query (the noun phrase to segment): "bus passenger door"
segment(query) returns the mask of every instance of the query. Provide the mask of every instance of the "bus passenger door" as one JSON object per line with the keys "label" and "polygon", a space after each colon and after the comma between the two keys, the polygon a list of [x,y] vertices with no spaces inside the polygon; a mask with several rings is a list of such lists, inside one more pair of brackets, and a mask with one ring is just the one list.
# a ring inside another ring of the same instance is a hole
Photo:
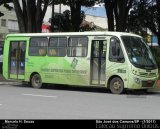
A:
{"label": "bus passenger door", "polygon": [[91,50],[91,84],[96,85],[105,85],[105,78],[106,62],[106,54],[107,46],[106,48],[107,43],[106,45],[106,40],[94,40],[92,41]]}
{"label": "bus passenger door", "polygon": [[19,79],[23,80],[24,79],[25,69],[25,60],[26,46],[26,42],[24,41],[11,41],[10,44],[9,63],[9,78],[12,79]]}

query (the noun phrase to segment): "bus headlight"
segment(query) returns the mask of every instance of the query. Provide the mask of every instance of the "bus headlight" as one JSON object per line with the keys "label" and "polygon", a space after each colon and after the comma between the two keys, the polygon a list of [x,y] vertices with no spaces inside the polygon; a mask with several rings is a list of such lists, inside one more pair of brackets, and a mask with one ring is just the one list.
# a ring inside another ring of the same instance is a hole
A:
{"label": "bus headlight", "polygon": [[134,81],[138,84],[142,83],[140,82],[142,81],[138,78],[134,78]]}

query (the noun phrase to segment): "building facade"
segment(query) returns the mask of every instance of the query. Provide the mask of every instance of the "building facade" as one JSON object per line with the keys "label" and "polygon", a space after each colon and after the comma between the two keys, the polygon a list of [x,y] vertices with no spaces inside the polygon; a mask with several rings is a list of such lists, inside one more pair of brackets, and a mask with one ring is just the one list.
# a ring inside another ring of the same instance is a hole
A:
{"label": "building facade", "polygon": [[105,9],[104,5],[95,5],[97,6],[90,7],[86,7],[82,6],[81,8],[82,12],[83,10],[84,12],[86,16],[85,15],[85,20],[89,22],[93,22],[97,27],[102,28],[99,30],[108,30],[107,18]]}
{"label": "building facade", "polygon": [[0,19],[0,47],[3,47],[4,41],[6,34],[11,33],[18,33],[19,31],[18,23],[17,18],[15,12],[15,10],[14,9],[10,11],[4,7],[2,6],[0,6],[0,10],[4,15],[5,16],[1,16]]}

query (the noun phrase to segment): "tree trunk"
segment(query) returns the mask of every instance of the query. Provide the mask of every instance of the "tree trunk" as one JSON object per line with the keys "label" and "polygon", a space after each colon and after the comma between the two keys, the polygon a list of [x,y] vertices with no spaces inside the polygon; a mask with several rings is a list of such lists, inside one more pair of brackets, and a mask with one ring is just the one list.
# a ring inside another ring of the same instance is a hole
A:
{"label": "tree trunk", "polygon": [[123,32],[125,32],[127,27],[127,21],[129,10],[132,6],[133,0],[116,0],[114,10],[116,22],[116,31]]}
{"label": "tree trunk", "polygon": [[35,32],[41,33],[39,32],[41,32],[41,28],[45,14],[48,6],[48,2],[50,1],[46,0],[44,2],[44,6],[42,11],[41,5],[42,7],[42,0],[38,0],[37,3],[37,8],[36,12],[35,16],[36,14],[35,24],[36,28]]}
{"label": "tree trunk", "polygon": [[51,23],[51,27],[53,33],[54,30],[54,0],[52,0],[52,10]]}
{"label": "tree trunk", "polygon": [[[18,21],[19,29],[20,32],[22,33],[26,33],[26,32],[30,33],[41,32],[41,28],[44,17],[48,6],[49,0],[44,0],[46,1],[40,0],[22,0],[22,5],[23,11],[21,8],[20,4],[18,0],[13,0],[13,2],[14,6]],[[42,2],[44,2],[44,6],[42,11],[42,9]],[[37,6],[36,4],[37,2]]]}
{"label": "tree trunk", "polygon": [[27,31],[28,33],[32,33],[36,32],[36,26],[35,22],[36,24],[35,18],[36,8],[35,4],[35,0],[27,0],[27,16],[28,20],[27,29],[28,27]]}
{"label": "tree trunk", "polygon": [[114,22],[113,9],[113,2],[110,1],[110,0],[106,0],[108,1],[105,1],[105,8],[107,16],[108,24],[108,31],[114,31]]}
{"label": "tree trunk", "polygon": [[26,28],[24,19],[23,15],[19,2],[17,0],[13,0],[13,2],[15,10],[17,16],[19,28],[19,30],[21,33],[25,33],[26,32]]}
{"label": "tree trunk", "polygon": [[79,29],[81,22],[81,6],[79,2],[74,2],[73,5],[70,6],[71,12],[71,20],[73,28],[73,31],[78,32],[79,30]]}
{"label": "tree trunk", "polygon": [[42,18],[41,19],[42,13],[42,8],[41,10],[42,0],[38,0],[37,3],[36,16],[36,20],[35,18],[36,22],[36,32],[41,32]]}
{"label": "tree trunk", "polygon": [[27,14],[26,5],[26,1],[24,0],[22,0],[23,12],[23,16],[25,29],[25,32],[27,32],[27,22],[28,24]]}
{"label": "tree trunk", "polygon": [[126,7],[127,9],[126,5],[126,1],[128,0],[118,0],[117,3],[117,8],[119,13],[118,14],[116,25],[116,31],[124,32],[126,28],[126,12],[127,14],[126,10],[127,12]]}

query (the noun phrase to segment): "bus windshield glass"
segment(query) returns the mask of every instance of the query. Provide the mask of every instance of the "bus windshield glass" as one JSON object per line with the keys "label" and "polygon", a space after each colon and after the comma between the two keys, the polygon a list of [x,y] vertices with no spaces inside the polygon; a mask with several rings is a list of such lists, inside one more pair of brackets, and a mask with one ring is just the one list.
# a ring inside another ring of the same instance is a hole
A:
{"label": "bus windshield glass", "polygon": [[130,62],[136,67],[144,69],[156,69],[157,67],[157,66],[151,52],[149,48],[143,40],[142,38],[130,36],[121,36],[123,42],[127,52]]}

